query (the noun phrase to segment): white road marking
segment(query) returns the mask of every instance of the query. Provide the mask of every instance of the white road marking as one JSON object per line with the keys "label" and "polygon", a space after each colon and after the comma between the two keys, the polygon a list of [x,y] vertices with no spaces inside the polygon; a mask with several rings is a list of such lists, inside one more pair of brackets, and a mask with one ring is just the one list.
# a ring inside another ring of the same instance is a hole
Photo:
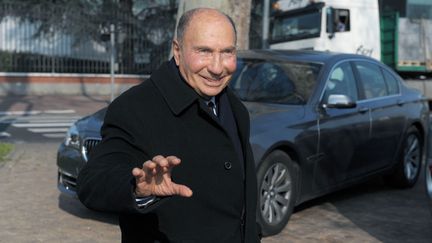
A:
{"label": "white road marking", "polygon": [[24,128],[41,127],[68,127],[72,125],[73,123],[71,122],[69,123],[13,123],[12,126],[20,128]]}
{"label": "white road marking", "polygon": [[49,138],[64,138],[65,136],[65,134],[63,133],[51,133],[46,134],[42,134],[42,136]]}
{"label": "white road marking", "polygon": [[[55,119],[47,120],[43,120],[37,119],[39,120],[30,120],[32,121],[27,123],[72,123],[76,121],[76,119]],[[26,122],[19,121],[21,122],[17,122],[14,124],[21,124]]]}
{"label": "white road marking", "polygon": [[[74,110],[68,109],[70,110],[52,110],[34,111],[14,111],[0,112],[0,124],[7,124],[13,127],[18,128],[25,129],[29,132],[41,135],[48,138],[64,138],[70,126],[74,124],[81,116],[76,115]],[[0,133],[0,138],[8,137],[12,136],[12,135],[4,131]]]}
{"label": "white road marking", "polygon": [[68,110],[44,110],[43,114],[44,113],[49,114],[66,114],[75,113],[75,110],[70,109]]}
{"label": "white road marking", "polygon": [[29,131],[36,133],[56,133],[63,132],[63,135],[65,135],[64,132],[65,134],[68,130],[68,128],[28,128]]}
{"label": "white road marking", "polygon": [[43,111],[38,111],[35,110],[31,111],[0,111],[0,115],[4,116],[21,115],[32,115],[41,114],[42,112]]}
{"label": "white road marking", "polygon": [[75,110],[69,109],[65,110],[40,110],[22,111],[0,111],[0,115],[4,116],[9,115],[9,116],[16,115],[31,115],[44,114],[42,113],[49,114],[70,114],[75,113]]}
{"label": "white road marking", "polygon": [[0,138],[7,138],[11,136],[11,134],[6,132],[0,132]]}

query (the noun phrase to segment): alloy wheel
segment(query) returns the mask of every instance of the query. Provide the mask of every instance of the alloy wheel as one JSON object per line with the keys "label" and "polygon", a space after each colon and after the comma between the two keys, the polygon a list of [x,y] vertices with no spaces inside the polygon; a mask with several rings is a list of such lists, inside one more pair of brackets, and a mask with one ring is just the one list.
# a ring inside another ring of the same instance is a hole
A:
{"label": "alloy wheel", "polygon": [[273,225],[279,224],[287,213],[288,212],[289,202],[291,200],[292,188],[292,179],[287,167],[281,163],[275,163],[266,172],[261,185],[261,198],[260,202],[261,210],[262,215],[266,223]]}
{"label": "alloy wheel", "polygon": [[425,176],[426,186],[426,190],[428,195],[430,199],[431,204],[432,202],[432,160],[428,160],[428,162],[425,172],[426,170]]}
{"label": "alloy wheel", "polygon": [[416,178],[418,171],[421,167],[421,152],[420,143],[418,137],[414,134],[410,134],[408,138],[407,139],[406,146],[404,150],[404,168],[406,177],[408,180],[412,180]]}

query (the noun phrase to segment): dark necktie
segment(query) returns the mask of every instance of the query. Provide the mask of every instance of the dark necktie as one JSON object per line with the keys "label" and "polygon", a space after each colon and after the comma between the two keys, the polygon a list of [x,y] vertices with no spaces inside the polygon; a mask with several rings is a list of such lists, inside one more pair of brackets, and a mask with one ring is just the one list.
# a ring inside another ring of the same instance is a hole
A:
{"label": "dark necktie", "polygon": [[214,105],[213,100],[212,102],[211,100],[207,102],[207,106],[208,106],[210,112],[212,112],[216,117],[217,115],[217,113],[215,103]]}

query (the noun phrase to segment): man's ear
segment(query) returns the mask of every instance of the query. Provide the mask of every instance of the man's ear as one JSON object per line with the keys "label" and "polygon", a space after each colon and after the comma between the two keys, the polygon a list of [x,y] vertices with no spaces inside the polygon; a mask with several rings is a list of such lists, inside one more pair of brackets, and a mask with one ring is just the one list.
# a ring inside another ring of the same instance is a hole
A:
{"label": "man's ear", "polygon": [[172,46],[173,50],[173,55],[177,66],[179,65],[180,57],[180,46],[177,40],[173,40]]}

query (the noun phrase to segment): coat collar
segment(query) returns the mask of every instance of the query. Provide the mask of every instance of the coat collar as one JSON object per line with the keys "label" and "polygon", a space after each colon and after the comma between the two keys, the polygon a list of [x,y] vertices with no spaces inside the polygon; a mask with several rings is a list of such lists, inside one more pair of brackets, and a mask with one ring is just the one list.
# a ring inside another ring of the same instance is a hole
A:
{"label": "coat collar", "polygon": [[178,115],[198,99],[199,99],[199,95],[183,80],[173,58],[170,61],[165,63],[151,75],[151,79],[155,85],[159,90],[173,113],[176,115]]}
{"label": "coat collar", "polygon": [[[151,80],[159,90],[173,113],[176,115],[178,115],[196,101],[201,98],[183,79],[180,74],[179,70],[175,63],[174,58],[173,57],[170,61],[165,63],[151,75]],[[229,88],[225,88],[222,92],[227,92],[231,104],[234,95]]]}

